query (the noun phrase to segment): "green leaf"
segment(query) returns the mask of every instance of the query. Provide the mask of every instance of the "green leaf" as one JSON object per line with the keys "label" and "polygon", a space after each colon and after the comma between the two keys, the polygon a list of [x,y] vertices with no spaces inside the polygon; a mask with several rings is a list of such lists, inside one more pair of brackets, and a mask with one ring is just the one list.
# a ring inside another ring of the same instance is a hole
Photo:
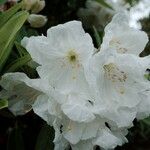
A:
{"label": "green leaf", "polygon": [[24,47],[19,43],[16,41],[15,44],[16,47],[20,56],[24,56],[24,55],[28,54],[28,53]]}
{"label": "green leaf", "polygon": [[22,3],[19,3],[15,5],[11,8],[6,11],[1,13],[0,16],[0,28],[4,26],[7,21],[16,13],[17,13],[18,10],[22,8]]}
{"label": "green leaf", "polygon": [[150,125],[150,117],[147,118],[141,121],[144,123],[148,125],[149,127]]}
{"label": "green leaf", "polygon": [[4,99],[5,100],[0,100],[0,109],[2,109],[8,107],[8,101]]}
{"label": "green leaf", "polygon": [[33,29],[28,28],[30,27],[23,26],[20,30],[18,36],[17,34],[16,40],[19,44],[24,37],[38,36],[38,34],[37,30]]}
{"label": "green leaf", "polygon": [[111,6],[104,0],[94,0],[99,3],[103,6],[110,9],[115,10],[111,7],[113,6]]}
{"label": "green leaf", "polygon": [[12,63],[9,65],[8,69],[6,69],[6,72],[13,72],[17,70],[26,64],[30,61],[31,61],[31,58],[29,54],[26,55],[21,57],[17,59]]}
{"label": "green leaf", "polygon": [[54,145],[52,141],[53,141],[54,135],[54,131],[49,125],[45,124],[42,128],[38,136],[35,148],[35,150],[50,150],[54,149]]}
{"label": "green leaf", "polygon": [[11,51],[11,47],[13,46],[14,42],[13,42],[15,37],[17,33],[20,29],[26,20],[29,14],[25,11],[21,11],[17,13],[16,13],[0,30],[0,46],[1,44],[0,51],[0,72],[1,72],[4,65]]}
{"label": "green leaf", "polygon": [[4,4],[7,0],[0,0],[0,5]]}
{"label": "green leaf", "polygon": [[150,74],[145,74],[144,77],[148,80],[150,81]]}
{"label": "green leaf", "polygon": [[99,48],[101,44],[101,38],[96,28],[95,27],[94,25],[93,27],[94,37],[95,39],[97,48]]}
{"label": "green leaf", "polygon": [[12,72],[17,71],[19,68],[24,69],[22,67],[32,60],[31,57],[26,50],[20,43],[16,42],[15,41],[15,45],[18,51],[19,55],[19,57],[14,60],[9,64],[7,64],[9,65],[4,68],[7,68],[3,71],[6,72]]}

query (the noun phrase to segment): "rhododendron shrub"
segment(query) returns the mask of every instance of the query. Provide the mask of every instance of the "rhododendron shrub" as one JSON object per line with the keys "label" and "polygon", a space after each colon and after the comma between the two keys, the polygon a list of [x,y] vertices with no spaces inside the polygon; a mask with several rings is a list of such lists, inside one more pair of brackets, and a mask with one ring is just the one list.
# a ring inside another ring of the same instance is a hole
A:
{"label": "rhododendron shrub", "polygon": [[142,58],[138,56],[142,52],[148,40],[146,33],[142,31],[130,28],[128,24],[128,16],[124,11],[115,15],[110,23],[105,27],[105,33],[101,47],[95,53],[95,48],[92,39],[89,34],[84,31],[81,22],[77,21],[72,21],[52,27],[47,32],[47,36],[33,36],[29,38],[25,37],[22,41],[22,46],[24,46],[38,66],[36,69],[39,76],[39,79],[30,79],[23,73],[8,73],[3,76],[0,83],[3,88],[0,94],[1,97],[9,99],[9,109],[16,115],[21,115],[33,108],[34,112],[47,122],[48,125],[53,126],[55,133],[54,144],[55,142],[55,150],[61,150],[69,148],[71,145],[72,150],[92,150],[96,145],[104,149],[113,149],[118,145],[122,145],[128,141],[126,137],[129,128],[133,126],[134,119],[143,119],[150,115],[150,83],[147,77],[147,72],[150,68],[150,55]]}

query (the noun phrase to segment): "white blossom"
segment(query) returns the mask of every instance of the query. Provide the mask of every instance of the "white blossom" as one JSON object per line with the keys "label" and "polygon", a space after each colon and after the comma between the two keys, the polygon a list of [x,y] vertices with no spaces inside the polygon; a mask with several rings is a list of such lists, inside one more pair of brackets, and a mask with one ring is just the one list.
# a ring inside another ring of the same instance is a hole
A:
{"label": "white blossom", "polygon": [[[32,105],[39,95],[43,94],[42,93],[39,89],[39,84],[40,86],[39,79],[36,79],[32,80],[27,77],[24,73],[9,73],[2,76],[0,83],[0,84],[3,88],[3,89],[0,93],[0,98],[8,99],[9,101],[9,106],[8,106],[10,110],[11,110],[13,114],[17,115],[21,115],[26,113],[32,109]],[[34,87],[36,88],[31,88]]]}
{"label": "white blossom", "polygon": [[101,50],[106,50],[110,48],[112,48],[116,49],[117,52],[122,54],[127,53],[138,55],[143,51],[148,41],[148,37],[146,33],[137,29],[131,28],[129,25],[129,18],[127,12],[120,12],[114,16],[112,20],[106,27],[104,31],[105,33],[103,40],[103,42],[101,46]]}
{"label": "white blossom", "polygon": [[[71,146],[73,150],[80,150],[81,148],[84,150],[91,149],[95,146],[98,145],[103,148],[105,149],[117,147],[115,146],[120,145],[128,141],[125,137],[127,133],[126,129],[121,130],[112,126],[112,130],[111,127],[111,123],[110,126],[110,130],[107,126],[106,123],[108,120],[98,117],[93,120],[89,122],[82,122],[74,121],[66,116],[62,111],[58,105],[54,104],[53,104],[49,101],[43,101],[43,103],[41,99],[37,100],[33,106],[33,108],[34,112],[44,119],[46,118],[47,123],[53,125],[53,126],[55,130],[55,136],[54,140],[55,146],[55,150],[65,149],[66,148],[70,145]],[[52,124],[49,121],[48,116],[49,118],[52,114],[53,118],[55,114],[55,117]],[[52,113],[51,109],[52,106],[53,108],[53,112],[55,112],[56,113]],[[107,140],[107,139],[111,139],[112,140]],[[50,106],[51,103],[51,107]]]}
{"label": "white blossom", "polygon": [[38,72],[41,78],[45,79],[51,86],[62,91],[64,93],[66,93],[70,91],[79,91],[79,90],[84,88],[87,83],[86,82],[84,74],[84,66],[88,60],[92,55],[94,50],[94,48],[91,37],[90,38],[89,34],[85,33],[82,27],[80,22],[76,21],[72,21],[67,23],[50,28],[47,33],[47,37],[43,36],[32,37],[23,39],[22,43],[30,54],[34,61],[35,61],[41,65],[37,69]]}
{"label": "white blossom", "polygon": [[[123,55],[116,53],[116,50],[110,49],[108,49],[106,54],[106,51],[103,51],[96,54],[91,60],[89,64],[89,68],[86,75],[90,85],[94,88],[94,92],[95,90],[101,98],[102,102],[98,105],[99,101],[96,101],[98,109],[99,115],[105,117],[110,120],[114,121],[117,125],[119,127],[129,127],[131,126],[133,121],[136,117],[139,112],[141,108],[144,114],[144,109],[142,109],[145,106],[149,104],[150,100],[149,97],[142,91],[147,91],[147,95],[148,94],[149,88],[149,82],[144,76],[144,75],[146,71],[146,66],[143,65],[144,62],[143,59],[137,56],[129,54],[125,54]],[[147,59],[147,67],[150,63],[150,59]],[[104,109],[100,109],[98,108],[103,106]],[[144,103],[142,99],[146,98]],[[139,94],[143,93],[144,97]]]}
{"label": "white blossom", "polygon": [[[104,149],[114,149],[117,145],[121,145],[127,142],[126,136],[128,132],[127,129],[131,127],[134,119],[142,119],[146,117],[150,114],[150,83],[147,77],[147,72],[149,75],[150,61],[150,57],[148,56],[141,59],[138,55],[144,48],[148,38],[144,32],[129,28],[125,14],[122,14],[117,14],[109,25],[105,28],[105,34],[102,46],[99,52],[95,53],[95,49],[93,45],[91,37],[82,28],[81,23],[77,21],[73,21],[50,28],[47,33],[47,37],[42,35],[23,39],[22,44],[27,50],[35,62],[39,64],[37,71],[39,75],[39,79],[31,79],[22,73],[11,73],[3,76],[0,84],[3,88],[0,94],[0,98],[5,98],[9,100],[9,109],[16,115],[24,114],[33,108],[34,112],[46,121],[49,125],[54,127],[55,133],[54,143],[55,145],[55,150],[62,150],[69,149],[69,145],[74,150],[91,150],[97,145]],[[126,48],[127,52],[119,52],[120,48]],[[119,40],[119,43],[115,41],[114,43],[111,41],[115,39]],[[138,41],[142,45],[135,45]],[[131,39],[128,35],[129,33],[132,38]]]}

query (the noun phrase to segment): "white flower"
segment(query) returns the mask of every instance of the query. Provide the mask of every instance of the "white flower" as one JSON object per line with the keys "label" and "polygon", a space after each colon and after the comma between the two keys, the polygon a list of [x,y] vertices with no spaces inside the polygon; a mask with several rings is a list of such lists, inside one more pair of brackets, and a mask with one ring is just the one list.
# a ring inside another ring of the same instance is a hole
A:
{"label": "white flower", "polygon": [[41,66],[37,68],[37,70],[41,78],[46,79],[48,83],[56,89],[59,89],[61,92],[66,93],[70,91],[80,91],[80,89],[84,88],[87,83],[86,82],[84,74],[84,66],[92,55],[94,50],[94,48],[91,37],[86,33],[84,31],[82,27],[80,22],[76,21],[72,21],[67,23],[50,28],[47,33],[47,37],[43,36],[32,37],[23,39],[22,44],[27,50],[30,53],[33,60],[40,64]]}
{"label": "white flower", "polygon": [[[126,21],[120,23],[120,17],[125,15],[124,14],[120,14],[115,17],[110,25],[106,29],[106,33],[101,51],[95,54],[93,53],[95,52],[91,37],[83,30],[81,23],[77,21],[73,21],[50,28],[47,33],[47,37],[43,36],[32,37],[23,39],[22,44],[30,54],[34,61],[40,65],[37,70],[41,79],[30,79],[23,73],[6,74],[2,79],[0,83],[4,90],[0,93],[0,97],[7,98],[10,100],[10,109],[16,114],[23,114],[33,108],[34,112],[46,121],[50,125],[54,127],[55,133],[54,144],[55,142],[55,150],[59,150],[68,149],[70,145],[73,150],[91,150],[97,145],[104,149],[112,149],[119,145],[121,145],[127,141],[126,137],[127,129],[131,126],[134,119],[142,119],[150,114],[149,108],[150,104],[150,83],[148,78],[146,78],[150,65],[150,58],[149,56],[142,58],[136,56],[140,51],[133,52],[135,47],[131,45],[130,51],[124,54],[118,52],[118,48],[115,44],[109,45],[111,40],[116,36],[120,38],[125,35],[126,29],[130,33],[136,34],[137,32],[132,30],[127,26]],[[146,42],[145,34],[138,31],[139,36],[142,34],[145,39],[142,42],[140,49],[144,48],[144,42]],[[130,45],[130,37],[128,42],[127,39],[120,47]],[[113,29],[115,30],[118,29],[118,34],[111,34]],[[118,25],[122,24],[122,28]],[[114,26],[117,24],[116,28]]]}
{"label": "white flower", "polygon": [[3,88],[3,89],[0,93],[0,98],[8,99],[9,101],[9,108],[15,116],[16,115],[22,115],[26,113],[32,109],[32,105],[38,98],[40,95],[41,100],[46,99],[48,98],[43,96],[45,94],[41,91],[47,89],[46,84],[41,85],[41,80],[39,79],[30,79],[23,73],[8,73],[3,76],[2,77],[0,84]]}
{"label": "white flower", "polygon": [[[115,122],[116,123],[118,127],[128,127],[132,125],[132,121],[136,118],[137,113],[140,108],[140,103],[143,104],[143,99],[139,95],[142,91],[146,91],[149,90],[149,82],[148,80],[144,78],[144,75],[146,70],[143,64],[144,61],[140,58],[134,55],[128,54],[121,55],[117,53],[116,52],[116,51],[112,49],[108,49],[108,52],[104,51],[100,52],[93,57],[89,65],[91,67],[88,69],[92,71],[87,71],[87,79],[92,87],[94,87],[95,85],[94,91],[96,91],[97,95],[100,95],[102,101],[99,105],[102,109],[102,105],[105,107],[102,110],[98,109],[99,115],[104,117]],[[149,99],[148,97],[144,105],[148,104]],[[150,58],[148,61],[150,65]],[[97,108],[98,106],[98,101],[96,101],[97,103]]]}
{"label": "white flower", "polygon": [[[50,87],[47,83],[40,79],[32,79],[28,78],[26,74],[17,72],[15,73],[8,73],[2,76],[2,78],[0,81],[0,85],[1,85],[3,89],[0,93],[0,98],[4,99],[8,99],[9,103],[8,102],[9,106],[8,107],[13,114],[16,115],[22,115],[28,112],[32,109],[32,105],[37,101],[40,99],[41,100],[41,104],[45,104],[44,101],[46,102],[50,99],[52,102],[53,98],[48,95],[56,95],[52,93],[55,93],[52,87]],[[60,96],[61,96],[62,99],[64,97],[58,93],[57,94],[56,98]],[[43,120],[47,120],[47,118],[44,118],[45,115],[41,116],[45,119]],[[43,108],[42,106],[41,108]]]}
{"label": "white flower", "polygon": [[126,12],[122,12],[115,15],[110,23],[106,26],[105,30],[105,34],[103,40],[103,42],[101,46],[101,50],[106,50],[110,48],[112,48],[116,49],[117,52],[122,54],[127,53],[138,55],[143,51],[148,41],[148,37],[146,33],[137,29],[136,29],[129,27],[129,18]]}
{"label": "white flower", "polygon": [[32,26],[30,27],[39,28],[43,26],[47,23],[47,17],[42,15],[33,14],[29,15],[29,16],[27,20],[30,24]]}
{"label": "white flower", "polygon": [[[82,150],[80,149],[87,150],[92,150],[95,145],[99,145],[101,147],[105,149],[117,147],[115,146],[120,145],[128,141],[125,137],[126,133],[127,135],[127,130],[125,129],[121,130],[117,128],[115,128],[109,124],[109,129],[106,124],[108,120],[100,118],[95,119],[90,122],[80,122],[74,121],[67,117],[61,110],[58,105],[54,104],[53,104],[49,101],[43,101],[43,103],[41,99],[37,100],[33,106],[33,108],[34,112],[38,114],[41,117],[45,119],[45,115],[48,116],[54,116],[55,113],[55,117],[52,124],[55,130],[55,137],[54,141],[55,145],[55,150],[65,149],[69,147],[69,145],[71,146],[73,150]],[[48,117],[47,120],[46,120],[50,125]],[[53,113],[50,108],[53,107]],[[107,139],[111,139],[112,140],[107,140]],[[50,106],[51,103],[51,107]]]}
{"label": "white flower", "polygon": [[[25,74],[21,73],[11,73],[4,75],[0,83],[4,90],[0,93],[1,97],[5,91],[5,97],[9,98],[9,109],[16,115],[22,115],[26,113],[33,107],[34,112],[44,119],[50,125],[54,127],[55,131],[55,137],[54,141],[55,145],[55,150],[59,150],[69,148],[70,144],[73,150],[79,150],[82,148],[83,150],[92,149],[96,144],[104,148],[113,148],[114,146],[121,145],[126,141],[124,136],[119,130],[119,135],[116,135],[114,129],[111,131],[105,124],[106,120],[102,119],[96,119],[91,121],[87,123],[81,122],[76,122],[72,120],[65,116],[60,107],[59,103],[56,102],[59,101],[62,103],[65,99],[63,96],[58,93],[53,93],[51,89],[46,86],[48,85],[40,79],[29,79]],[[100,139],[102,139],[108,141],[103,143]],[[111,137],[111,142],[106,140]],[[54,97],[49,96],[49,92]],[[74,111],[78,114],[77,110]],[[62,98],[62,102],[61,101]]]}

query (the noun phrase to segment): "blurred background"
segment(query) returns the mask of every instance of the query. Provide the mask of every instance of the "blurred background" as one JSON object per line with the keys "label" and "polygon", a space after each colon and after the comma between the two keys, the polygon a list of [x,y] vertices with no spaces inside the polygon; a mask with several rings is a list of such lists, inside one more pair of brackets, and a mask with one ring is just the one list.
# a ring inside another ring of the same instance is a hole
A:
{"label": "blurred background", "polygon": [[[93,38],[94,43],[97,48],[99,47],[101,43],[103,38],[104,28],[111,19],[114,14],[120,11],[124,10],[128,10],[130,18],[130,27],[137,28],[143,30],[147,33],[150,39],[150,0],[87,0],[45,0],[46,4],[45,7],[37,13],[47,17],[45,24],[39,27],[35,27],[30,21],[26,22],[21,26],[19,31],[16,36],[11,47],[11,51],[4,64],[3,68],[0,72],[0,76],[7,72],[14,72],[19,71],[24,72],[31,78],[36,78],[37,74],[35,70],[34,64],[31,63],[31,59],[27,53],[20,55],[18,50],[24,51],[20,44],[20,42],[24,36],[28,36],[46,34],[47,29],[52,26],[72,20],[81,20],[83,24],[85,30],[90,33]],[[54,133],[53,128],[51,128],[39,117],[31,110],[25,115],[21,116],[15,116],[9,111],[5,102],[1,101],[0,102],[1,107],[0,112],[0,150],[52,150],[54,145],[53,144]],[[150,150],[150,117],[145,119],[141,121],[134,120],[134,126],[129,131],[127,137],[130,142],[121,147],[117,147],[116,150]],[[17,1],[13,0],[0,0],[0,8],[1,14],[6,11],[10,8],[16,5]],[[142,57],[150,54],[150,41],[144,51],[139,55]]]}

